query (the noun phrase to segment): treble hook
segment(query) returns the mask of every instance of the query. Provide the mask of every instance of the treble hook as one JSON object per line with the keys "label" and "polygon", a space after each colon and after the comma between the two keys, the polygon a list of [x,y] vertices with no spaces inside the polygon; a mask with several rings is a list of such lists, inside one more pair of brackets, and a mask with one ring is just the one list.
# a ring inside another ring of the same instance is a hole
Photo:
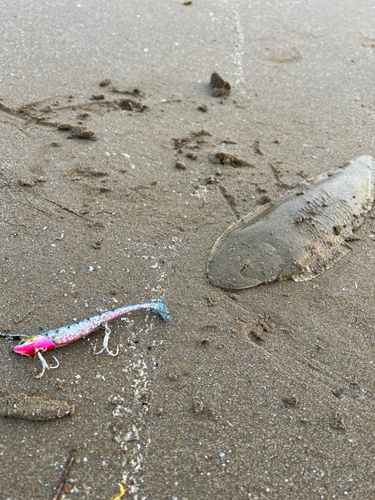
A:
{"label": "treble hook", "polygon": [[111,331],[112,330],[108,327],[108,323],[103,323],[103,325],[105,329],[105,336],[103,342],[103,348],[98,352],[93,354],[97,355],[101,353],[105,350],[109,355],[113,356],[117,356],[119,352],[119,346],[117,346],[117,348],[116,353],[114,353],[108,349],[108,343]]}
{"label": "treble hook", "polygon": [[57,357],[53,356],[56,362],[56,366],[52,366],[48,365],[48,364],[42,355],[41,352],[45,352],[45,348],[40,348],[42,349],[37,349],[35,352],[37,355],[39,359],[42,364],[43,369],[41,373],[35,377],[41,379],[44,374],[46,368],[47,369],[55,369],[59,367],[59,361],[55,358]]}

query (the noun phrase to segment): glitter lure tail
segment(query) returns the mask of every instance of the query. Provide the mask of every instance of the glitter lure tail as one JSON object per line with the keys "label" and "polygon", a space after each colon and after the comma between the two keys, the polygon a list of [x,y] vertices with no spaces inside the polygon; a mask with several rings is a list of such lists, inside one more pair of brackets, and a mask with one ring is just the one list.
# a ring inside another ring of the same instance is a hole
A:
{"label": "glitter lure tail", "polygon": [[112,320],[134,311],[142,310],[151,310],[157,312],[165,322],[171,321],[168,308],[164,302],[160,302],[143,303],[122,307],[114,310],[101,313],[73,324],[71,324],[33,336],[23,340],[13,349],[15,353],[28,356],[38,356],[43,366],[43,371],[41,375],[43,375],[46,368],[57,368],[58,364],[54,367],[49,367],[41,354],[55,347],[61,347],[88,335],[102,326],[105,326],[105,336],[101,352],[105,350],[112,355],[117,355],[108,350],[108,342],[110,331],[107,323]]}

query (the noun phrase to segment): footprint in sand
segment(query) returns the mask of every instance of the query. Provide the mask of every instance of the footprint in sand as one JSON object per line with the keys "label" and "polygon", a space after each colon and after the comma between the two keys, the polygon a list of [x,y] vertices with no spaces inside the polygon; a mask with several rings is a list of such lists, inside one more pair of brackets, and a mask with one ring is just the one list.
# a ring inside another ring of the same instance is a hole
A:
{"label": "footprint in sand", "polygon": [[267,61],[278,64],[287,64],[300,62],[299,61],[303,58],[299,51],[288,42],[280,40],[270,39],[259,39],[254,46],[254,50],[255,54],[259,59]]}

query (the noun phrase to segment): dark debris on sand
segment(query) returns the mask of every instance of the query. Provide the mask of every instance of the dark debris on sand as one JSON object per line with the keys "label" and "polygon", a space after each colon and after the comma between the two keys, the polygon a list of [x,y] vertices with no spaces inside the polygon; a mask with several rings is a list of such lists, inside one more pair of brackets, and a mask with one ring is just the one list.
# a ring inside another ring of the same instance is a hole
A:
{"label": "dark debris on sand", "polygon": [[211,77],[211,86],[213,87],[212,94],[213,97],[228,97],[230,93],[231,88],[230,84],[222,79],[218,73],[214,72]]}
{"label": "dark debris on sand", "polygon": [[217,151],[214,155],[210,156],[210,161],[215,164],[220,164],[226,166],[230,166],[235,168],[242,167],[255,167],[255,166],[236,156],[228,153],[224,151]]}

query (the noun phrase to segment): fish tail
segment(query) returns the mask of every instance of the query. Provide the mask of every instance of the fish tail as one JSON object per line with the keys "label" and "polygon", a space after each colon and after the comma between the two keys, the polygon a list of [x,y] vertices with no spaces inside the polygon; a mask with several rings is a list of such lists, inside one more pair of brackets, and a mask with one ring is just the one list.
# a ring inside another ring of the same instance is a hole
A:
{"label": "fish tail", "polygon": [[171,321],[169,310],[165,303],[161,301],[157,302],[152,302],[150,305],[150,309],[156,311],[165,322],[167,322]]}

